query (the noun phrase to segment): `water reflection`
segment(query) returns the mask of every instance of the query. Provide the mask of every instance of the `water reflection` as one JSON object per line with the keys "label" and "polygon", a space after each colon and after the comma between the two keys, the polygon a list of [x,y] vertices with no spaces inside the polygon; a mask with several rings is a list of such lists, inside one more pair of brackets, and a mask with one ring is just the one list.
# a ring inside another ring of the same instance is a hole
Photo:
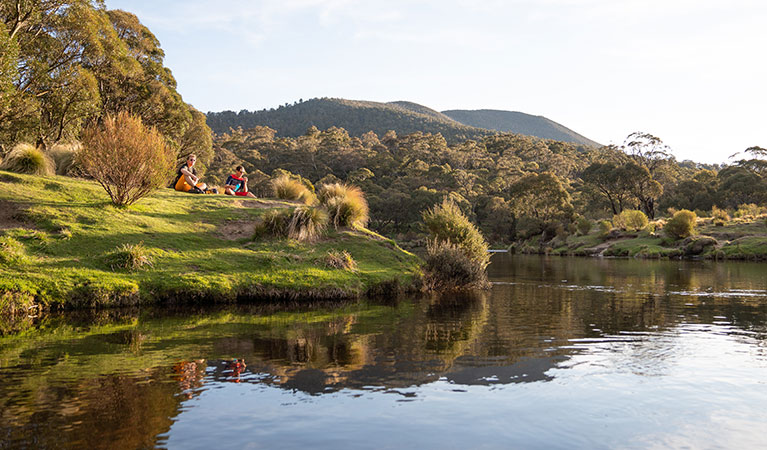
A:
{"label": "water reflection", "polygon": [[[745,263],[671,262],[495,256],[490,271],[495,284],[492,291],[407,299],[391,304],[365,303],[307,310],[269,307],[242,307],[169,311],[132,310],[53,316],[25,335],[0,337],[0,447],[32,446],[37,447],[139,448],[167,444],[175,428],[206,410],[212,425],[227,427],[201,404],[220,397],[233,402],[233,395],[254,399],[284,395],[336,404],[347,396],[378,400],[380,395],[406,401],[437,397],[471,391],[481,411],[491,411],[498,406],[475,389],[526,385],[553,392],[563,385],[593,395],[593,405],[601,405],[599,388],[591,380],[602,380],[609,388],[639,390],[637,385],[626,386],[625,376],[679,383],[693,372],[716,394],[720,389],[714,380],[697,373],[703,368],[721,380],[736,371],[720,372],[727,363],[741,371],[725,385],[748,385],[753,378],[767,376],[767,282],[762,265]],[[757,390],[746,393],[741,405],[760,398]],[[541,403],[558,408],[541,390]],[[368,412],[357,402],[354,411],[362,418]],[[465,397],[448,397],[468,409]]]}

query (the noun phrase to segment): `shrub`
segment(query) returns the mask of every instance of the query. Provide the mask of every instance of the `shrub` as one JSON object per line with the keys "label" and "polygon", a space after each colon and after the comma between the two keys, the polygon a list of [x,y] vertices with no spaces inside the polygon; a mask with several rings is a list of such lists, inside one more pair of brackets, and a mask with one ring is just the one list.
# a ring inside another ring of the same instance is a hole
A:
{"label": "shrub", "polygon": [[125,270],[132,271],[139,270],[148,266],[151,267],[153,264],[148,251],[142,242],[137,244],[124,244],[118,247],[107,255],[106,261],[112,270]]}
{"label": "shrub", "polygon": [[576,226],[577,232],[581,234],[581,235],[585,235],[589,233],[592,227],[592,222],[584,217],[580,217],[577,221]]}
{"label": "shrub", "polygon": [[300,206],[295,208],[286,225],[286,234],[289,238],[301,241],[312,241],[319,237],[326,228],[328,223],[328,217],[326,212],[319,208],[308,206]]}
{"label": "shrub", "polygon": [[271,184],[275,197],[286,200],[299,201],[305,204],[310,205],[316,203],[316,196],[300,181],[293,178],[287,175],[282,175],[272,180]]}
{"label": "shrub", "polygon": [[637,231],[643,229],[648,223],[648,218],[642,211],[636,210],[623,210],[621,213],[613,217],[613,225],[625,231]]}
{"label": "shrub", "polygon": [[367,223],[369,219],[369,209],[368,204],[361,189],[355,186],[337,183],[321,186],[318,196],[320,203],[327,208],[330,218],[335,227],[348,227],[357,226],[364,227]]}
{"label": "shrub", "polygon": [[607,220],[601,220],[598,225],[599,225],[599,231],[600,235],[604,236],[608,234],[613,228],[613,225],[611,221]]}
{"label": "shrub", "polygon": [[664,228],[665,233],[673,238],[678,239],[685,238],[695,234],[695,228],[697,217],[695,213],[691,211],[683,209],[675,213],[673,217],[669,219]]}
{"label": "shrub", "polygon": [[55,165],[55,174],[64,176],[76,174],[78,172],[79,166],[76,162],[76,154],[80,147],[81,146],[75,144],[69,145],[56,144],[48,151]]}
{"label": "shrub", "polygon": [[755,217],[760,215],[767,211],[767,208],[761,207],[755,204],[751,203],[752,204],[742,204],[738,206],[738,208],[734,214],[735,217],[740,218]]}
{"label": "shrub", "polygon": [[23,245],[15,239],[8,236],[0,237],[0,265],[7,266],[16,266],[24,264],[27,259]]}
{"label": "shrub", "polygon": [[[446,286],[446,283],[456,286],[466,286],[476,284],[480,279],[486,279],[485,270],[489,262],[488,245],[481,233],[463,214],[458,206],[446,198],[443,202],[424,212],[422,216],[425,229],[430,234],[429,255],[424,269],[427,280],[434,276],[432,286]],[[453,281],[448,283],[448,277],[453,276]],[[443,269],[439,268],[440,263],[447,266]]]}
{"label": "shrub", "polygon": [[349,252],[345,250],[341,251],[331,250],[327,252],[325,259],[325,265],[331,268],[351,271],[353,272],[357,271],[357,264]]}
{"label": "shrub", "polygon": [[108,115],[104,120],[103,126],[92,125],[83,131],[83,147],[77,154],[77,162],[81,164],[86,174],[94,178],[106,191],[115,205],[129,205],[146,196],[155,189],[166,185],[172,173],[175,157],[173,151],[168,147],[162,134],[154,128],[146,127],[138,117],[123,112],[114,116]]}
{"label": "shrub", "polygon": [[428,245],[426,260],[423,270],[425,287],[432,290],[436,289],[440,290],[464,287],[486,287],[488,282],[484,266],[473,259],[458,245],[445,241],[434,240]]}
{"label": "shrub", "polygon": [[15,146],[4,159],[0,168],[9,171],[18,173],[48,176],[55,174],[54,163],[43,151],[29,144],[22,143]]}
{"label": "shrub", "polygon": [[711,216],[714,220],[714,223],[717,224],[717,222],[723,222],[723,224],[730,221],[731,219],[729,215],[726,210],[718,208],[717,206],[713,206],[712,209]]}

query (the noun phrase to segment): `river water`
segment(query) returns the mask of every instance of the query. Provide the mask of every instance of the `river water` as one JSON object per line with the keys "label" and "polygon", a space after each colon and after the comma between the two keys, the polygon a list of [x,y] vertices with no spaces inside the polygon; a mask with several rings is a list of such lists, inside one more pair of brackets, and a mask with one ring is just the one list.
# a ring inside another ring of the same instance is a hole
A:
{"label": "river water", "polygon": [[48,317],[34,330],[0,338],[0,448],[463,448],[766,448],[767,416],[767,266],[761,264],[530,257],[496,254],[489,269],[494,288],[487,292],[304,308],[280,306],[105,311]]}

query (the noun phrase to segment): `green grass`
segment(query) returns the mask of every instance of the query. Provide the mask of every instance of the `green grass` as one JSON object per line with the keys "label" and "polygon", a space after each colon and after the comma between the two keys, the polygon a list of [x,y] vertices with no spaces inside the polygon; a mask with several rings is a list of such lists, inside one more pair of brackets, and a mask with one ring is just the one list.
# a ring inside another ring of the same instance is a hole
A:
{"label": "green grass", "polygon": [[[130,207],[119,208],[112,205],[104,191],[96,183],[57,176],[37,177],[0,172],[0,208],[20,211],[12,218],[1,216],[0,235],[20,243],[26,256],[24,263],[0,265],[0,293],[7,292],[30,294],[41,304],[71,307],[109,306],[142,303],[256,300],[268,298],[313,299],[358,297],[375,285],[397,279],[408,283],[417,270],[418,258],[363,231],[331,231],[316,243],[303,243],[282,239],[252,237],[256,224],[264,214],[275,209],[294,208],[293,204],[276,200],[247,201],[221,195],[192,195],[164,189]],[[141,244],[152,265],[135,271],[121,270],[109,262],[116,249]],[[350,253],[359,266],[356,272],[334,270],[325,266],[324,259],[328,251],[345,251]]]}

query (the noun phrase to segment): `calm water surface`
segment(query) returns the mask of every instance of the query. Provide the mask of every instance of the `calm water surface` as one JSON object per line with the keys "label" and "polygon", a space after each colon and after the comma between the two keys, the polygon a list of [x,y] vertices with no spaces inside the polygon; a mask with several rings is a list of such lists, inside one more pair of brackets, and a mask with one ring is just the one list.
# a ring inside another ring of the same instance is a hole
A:
{"label": "calm water surface", "polygon": [[180,311],[114,311],[49,317],[36,330],[0,338],[0,448],[409,448],[766,448],[767,436],[767,265],[743,263],[673,262],[526,257],[497,254],[490,268],[493,290],[473,294],[357,304],[306,310],[272,307],[190,308]]}

